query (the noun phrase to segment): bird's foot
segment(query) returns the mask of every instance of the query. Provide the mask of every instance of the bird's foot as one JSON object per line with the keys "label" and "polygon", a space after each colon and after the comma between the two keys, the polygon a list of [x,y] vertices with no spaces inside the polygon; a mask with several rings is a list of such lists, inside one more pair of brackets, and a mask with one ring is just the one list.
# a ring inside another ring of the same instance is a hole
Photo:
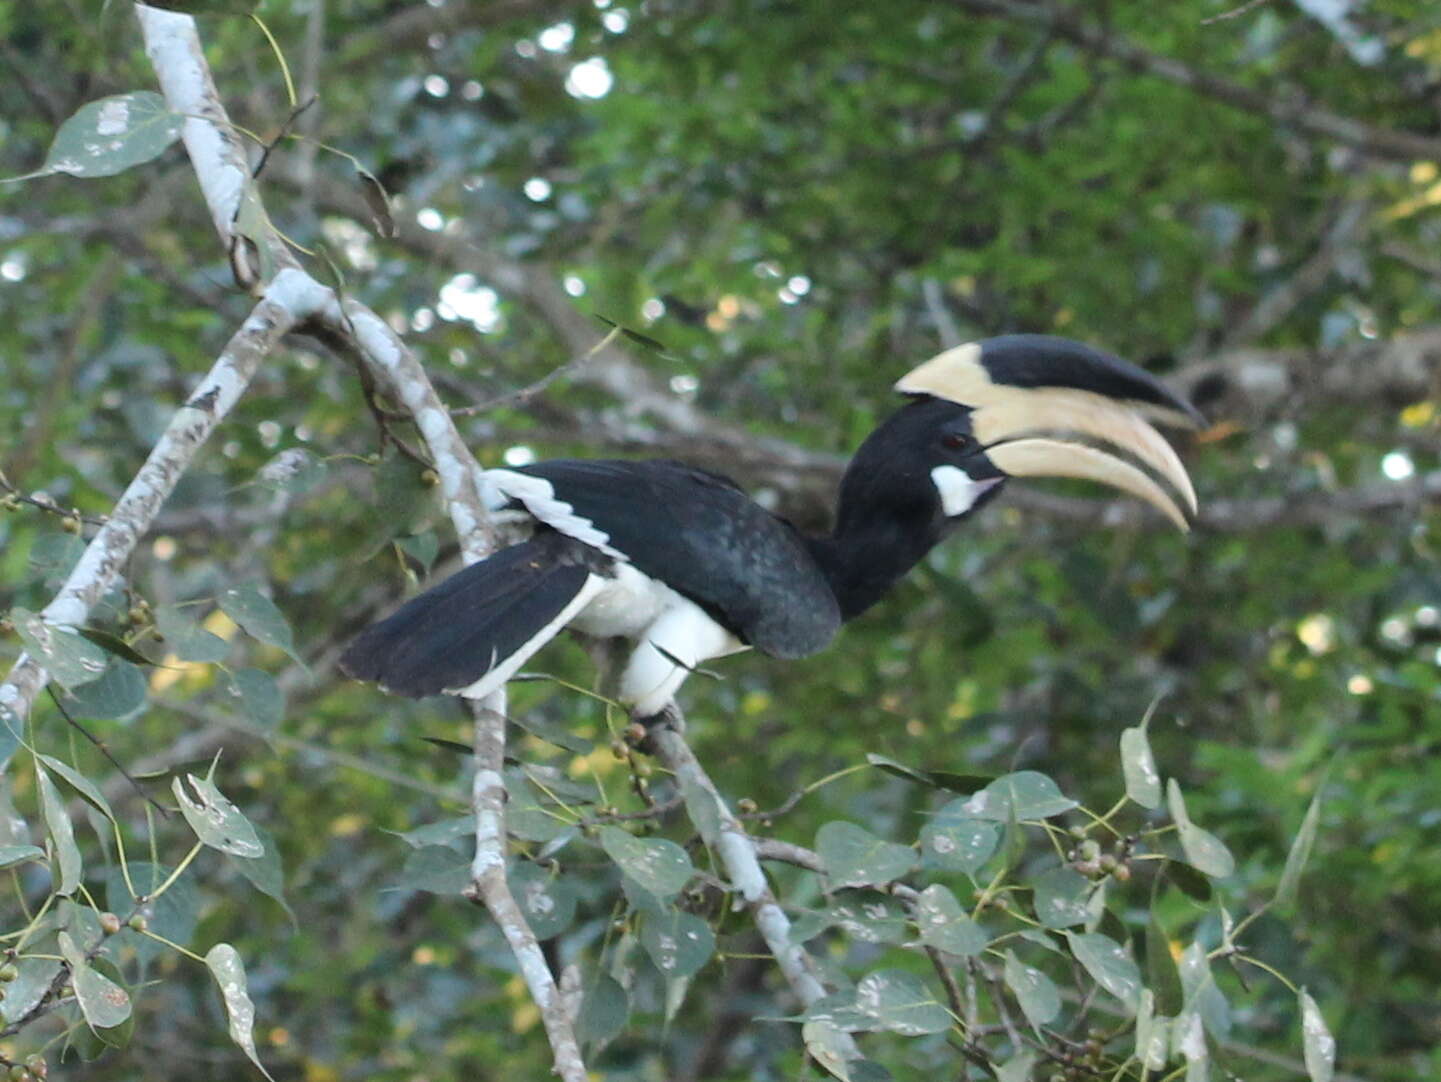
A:
{"label": "bird's foot", "polygon": [[648,715],[633,714],[631,727],[627,735],[630,742],[635,748],[653,755],[652,736],[659,731],[667,728],[682,735],[686,732],[685,718],[673,701],[655,713]]}

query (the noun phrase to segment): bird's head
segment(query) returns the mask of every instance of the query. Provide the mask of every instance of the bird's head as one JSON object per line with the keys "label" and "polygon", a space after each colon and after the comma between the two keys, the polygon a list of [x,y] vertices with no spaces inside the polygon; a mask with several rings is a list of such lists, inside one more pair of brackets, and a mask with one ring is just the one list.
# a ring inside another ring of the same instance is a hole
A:
{"label": "bird's head", "polygon": [[1183,531],[1189,528],[1184,506],[1193,516],[1198,508],[1193,486],[1177,455],[1151,422],[1194,428],[1202,422],[1199,412],[1144,370],[1117,357],[1067,339],[1040,335],[1007,335],[951,348],[917,367],[897,382],[894,389],[918,399],[896,416],[928,465],[946,516],[955,518],[974,508],[1007,477],[1050,476],[1098,481],[1142,499],[1162,512]]}

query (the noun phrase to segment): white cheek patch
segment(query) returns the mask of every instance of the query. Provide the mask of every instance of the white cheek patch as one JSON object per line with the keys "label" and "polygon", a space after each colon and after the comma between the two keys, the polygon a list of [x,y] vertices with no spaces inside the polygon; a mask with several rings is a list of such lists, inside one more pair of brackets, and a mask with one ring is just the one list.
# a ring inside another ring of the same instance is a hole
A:
{"label": "white cheek patch", "polygon": [[930,475],[941,499],[942,508],[946,517],[956,517],[969,511],[981,495],[995,485],[999,479],[974,480],[960,468],[950,465],[942,465],[931,469]]}

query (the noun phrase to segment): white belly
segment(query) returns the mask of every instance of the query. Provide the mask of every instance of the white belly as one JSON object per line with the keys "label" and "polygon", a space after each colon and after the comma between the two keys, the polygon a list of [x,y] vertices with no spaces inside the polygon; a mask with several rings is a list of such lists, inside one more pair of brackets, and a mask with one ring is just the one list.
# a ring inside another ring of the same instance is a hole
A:
{"label": "white belly", "polygon": [[597,637],[627,637],[637,644],[620,680],[619,697],[643,717],[660,713],[689,673],[707,660],[746,649],[745,645],[699,606],[662,583],[624,563],[618,563],[616,578],[604,584],[581,610],[568,620],[570,628]]}

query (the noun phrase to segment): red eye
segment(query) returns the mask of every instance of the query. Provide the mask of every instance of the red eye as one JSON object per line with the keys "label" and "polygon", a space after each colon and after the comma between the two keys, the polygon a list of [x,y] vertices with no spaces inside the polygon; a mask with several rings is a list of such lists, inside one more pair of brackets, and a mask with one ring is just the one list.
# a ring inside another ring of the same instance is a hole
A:
{"label": "red eye", "polygon": [[950,449],[961,450],[969,447],[972,441],[971,437],[967,435],[958,433],[950,433],[942,437],[942,441],[943,445]]}

